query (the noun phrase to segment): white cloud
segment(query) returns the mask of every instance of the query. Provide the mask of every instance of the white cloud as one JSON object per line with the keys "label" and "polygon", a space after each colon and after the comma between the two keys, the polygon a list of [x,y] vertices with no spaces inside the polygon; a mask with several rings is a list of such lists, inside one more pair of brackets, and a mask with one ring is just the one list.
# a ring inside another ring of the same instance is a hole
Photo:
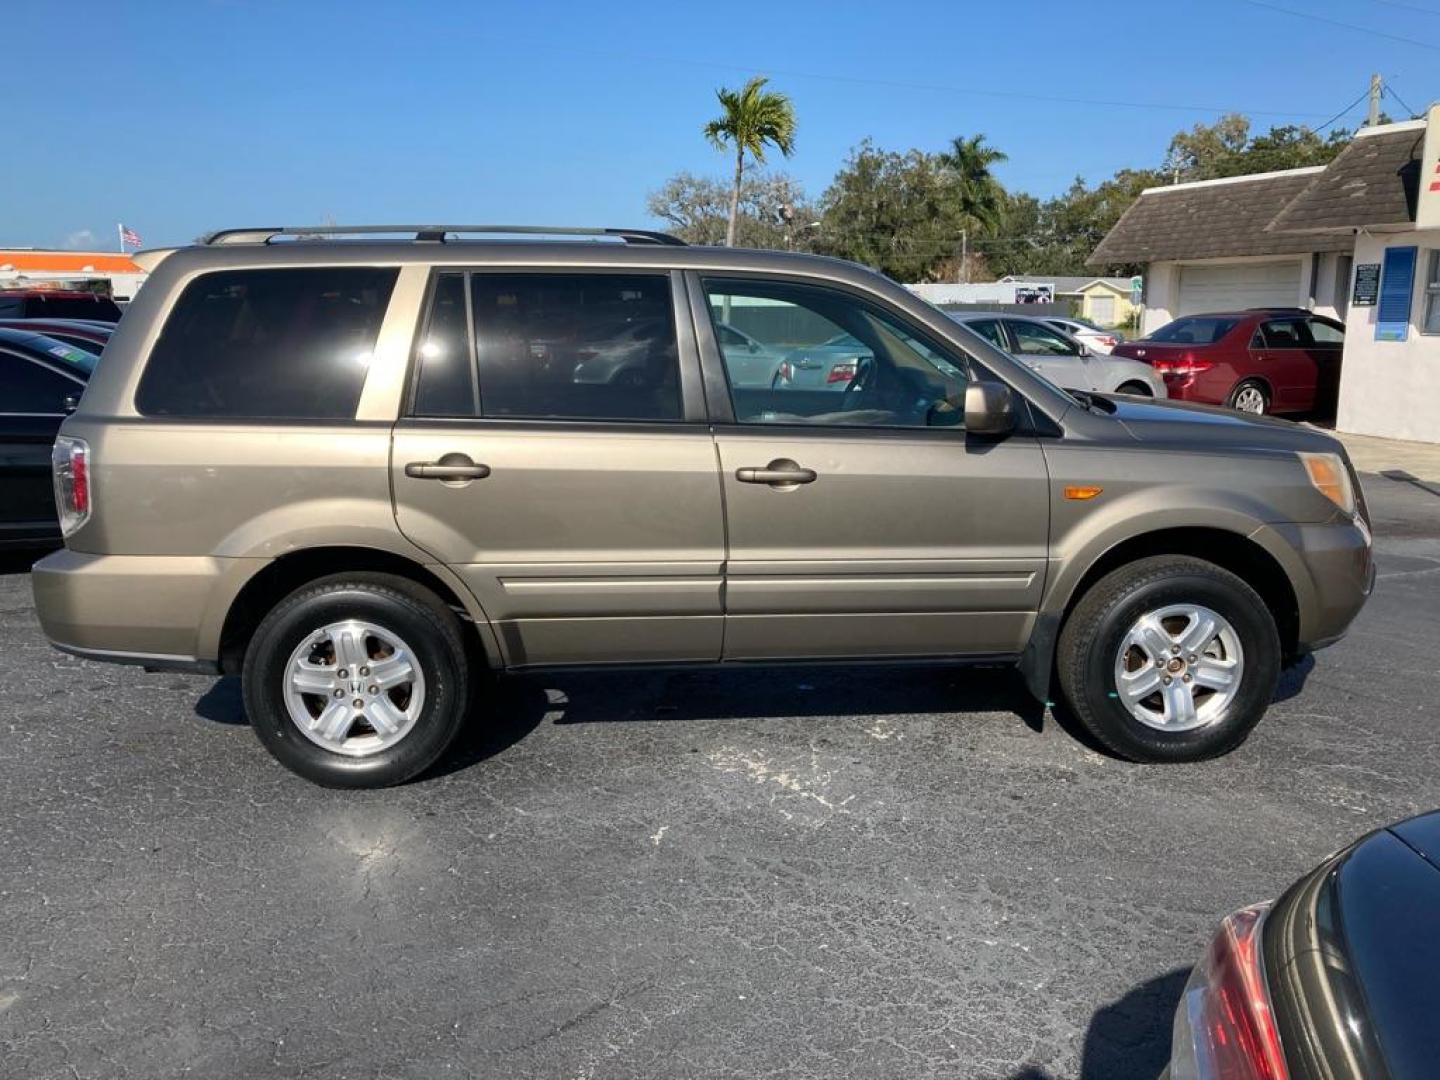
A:
{"label": "white cloud", "polygon": [[67,234],[61,245],[62,249],[73,250],[83,250],[93,248],[95,244],[95,236],[92,230],[87,228],[74,231]]}

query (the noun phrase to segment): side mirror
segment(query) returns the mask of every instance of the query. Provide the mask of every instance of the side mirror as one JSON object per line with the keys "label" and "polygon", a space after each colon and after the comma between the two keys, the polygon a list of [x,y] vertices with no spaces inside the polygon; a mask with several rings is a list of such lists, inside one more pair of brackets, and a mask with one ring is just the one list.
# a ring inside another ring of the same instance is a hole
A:
{"label": "side mirror", "polygon": [[760,351],[760,347],[757,342],[751,341],[748,346],[748,351],[752,354],[758,353]]}
{"label": "side mirror", "polygon": [[78,407],[80,400],[80,394],[70,394],[65,396],[62,403],[62,409],[64,413],[69,414],[75,412]]}
{"label": "side mirror", "polygon": [[1091,357],[1092,353],[1088,346],[1083,344],[1079,344],[1077,355],[1083,358]]}
{"label": "side mirror", "polygon": [[967,433],[982,436],[1003,436],[1014,430],[1015,422],[1013,395],[1009,387],[999,382],[972,382],[966,387],[964,405],[964,422]]}

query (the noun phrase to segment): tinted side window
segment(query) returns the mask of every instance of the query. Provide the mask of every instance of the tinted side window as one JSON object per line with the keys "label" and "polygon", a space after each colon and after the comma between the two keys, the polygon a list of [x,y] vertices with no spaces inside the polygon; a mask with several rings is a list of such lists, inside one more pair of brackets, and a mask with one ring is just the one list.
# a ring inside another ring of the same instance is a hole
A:
{"label": "tinted side window", "polygon": [[77,397],[84,388],[81,384],[28,359],[5,351],[0,351],[0,413],[24,413],[57,414],[64,412],[66,397]]}
{"label": "tinted side window", "polygon": [[1009,346],[1004,336],[998,320],[979,320],[968,322],[963,324],[1002,350],[1008,352]]}
{"label": "tinted side window", "polygon": [[670,297],[668,275],[594,274],[502,274],[472,273],[471,296],[482,415],[496,418],[673,421],[683,419],[674,318]]}
{"label": "tinted side window", "polygon": [[16,297],[0,297],[0,317],[22,317],[24,313],[24,299]]}
{"label": "tinted side window", "polygon": [[43,309],[45,315],[52,318],[85,319],[107,321],[118,321],[122,313],[114,301],[106,297],[45,297]]}
{"label": "tinted side window", "polygon": [[1344,332],[1343,327],[1321,319],[1311,318],[1308,322],[1311,335],[1316,345],[1325,346],[1341,346],[1344,342]]}
{"label": "tinted side window", "polygon": [[287,269],[226,271],[202,275],[190,283],[178,299],[151,354],[137,392],[137,408],[147,415],[199,418],[250,418],[340,419],[353,417],[397,274],[394,268],[320,267]]}
{"label": "tinted side window", "polygon": [[1261,326],[1261,334],[1265,347],[1273,349],[1298,348],[1311,344],[1311,340],[1305,319],[1289,319],[1268,321]]}
{"label": "tinted side window", "polygon": [[1016,352],[1021,355],[1032,355],[1049,356],[1078,354],[1078,347],[1070,340],[1058,333],[1038,323],[1019,320],[1005,320],[1016,341]]}
{"label": "tinted side window", "polygon": [[474,416],[479,414],[479,397],[469,336],[464,273],[446,273],[436,279],[428,319],[418,352],[418,372],[412,413],[418,416]]}
{"label": "tinted side window", "polygon": [[727,325],[739,328],[760,347],[756,355],[720,348],[736,417],[741,424],[806,424],[827,426],[913,428],[962,426],[967,357],[950,352],[862,300],[842,291],[784,282],[707,280],[704,285],[717,334]]}

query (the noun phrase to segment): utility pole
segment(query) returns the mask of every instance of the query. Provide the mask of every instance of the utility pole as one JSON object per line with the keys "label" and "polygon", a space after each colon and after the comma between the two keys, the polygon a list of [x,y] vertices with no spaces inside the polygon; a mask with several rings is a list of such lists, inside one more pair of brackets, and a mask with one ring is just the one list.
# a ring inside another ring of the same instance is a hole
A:
{"label": "utility pole", "polygon": [[962,234],[961,255],[959,273],[959,283],[968,284],[968,229],[962,229]]}
{"label": "utility pole", "polygon": [[1383,90],[1382,76],[1377,72],[1371,75],[1369,90],[1369,106],[1366,126],[1373,127],[1379,124],[1380,103]]}

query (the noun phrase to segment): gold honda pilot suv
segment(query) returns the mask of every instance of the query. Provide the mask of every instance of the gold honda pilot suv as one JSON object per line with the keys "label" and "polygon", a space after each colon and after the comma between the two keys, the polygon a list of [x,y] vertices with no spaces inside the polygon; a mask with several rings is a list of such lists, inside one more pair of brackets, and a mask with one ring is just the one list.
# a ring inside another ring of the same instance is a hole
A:
{"label": "gold honda pilot suv", "polygon": [[55,486],[66,546],[37,564],[32,579],[42,628],[58,648],[86,658],[242,676],[245,707],[258,737],[288,768],[325,785],[377,786],[409,779],[437,760],[470,716],[485,716],[476,672],[586,665],[684,665],[931,660],[1015,664],[1042,701],[1057,687],[1081,723],[1109,750],[1137,761],[1191,761],[1235,748],[1264,714],[1283,664],[1339,638],[1373,587],[1370,528],[1351,464],[1334,438],[1287,422],[1178,403],[1066,391],[886,279],[854,264],[806,255],[695,247],[645,231],[433,226],[227,230],[191,247],[136,256],[153,273],[119,325],[54,450]]}

